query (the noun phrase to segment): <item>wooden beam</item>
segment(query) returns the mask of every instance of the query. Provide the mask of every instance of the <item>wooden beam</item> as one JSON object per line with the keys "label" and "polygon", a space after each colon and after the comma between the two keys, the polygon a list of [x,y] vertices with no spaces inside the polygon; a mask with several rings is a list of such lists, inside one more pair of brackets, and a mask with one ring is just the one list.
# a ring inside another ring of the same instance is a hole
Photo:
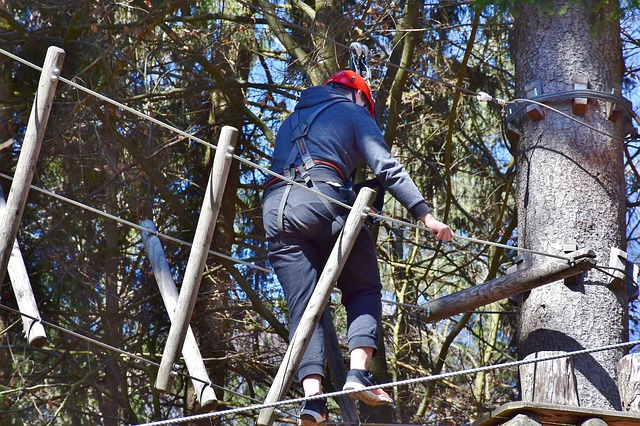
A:
{"label": "wooden beam", "polygon": [[[179,294],[172,276],[169,264],[159,238],[153,234],[157,232],[153,222],[149,220],[143,220],[140,225],[152,232],[141,231],[144,247],[153,271],[163,302],[171,320],[173,320],[174,312],[177,305]],[[217,407],[218,401],[214,390],[209,384],[210,380],[194,334],[190,326],[188,326],[182,353],[189,375],[193,377],[192,381],[198,402],[205,411],[212,411]]]}
{"label": "wooden beam", "polygon": [[217,147],[197,226],[177,304],[162,357],[155,385],[158,390],[169,393],[171,381],[171,371],[179,353],[182,349],[191,317],[195,306],[203,271],[206,264],[210,245],[220,209],[232,158],[232,154],[237,138],[238,130],[226,125],[222,130]]}
{"label": "wooden beam", "polygon": [[636,413],[640,413],[640,353],[632,353],[624,356],[618,363],[618,387],[623,411]]}
{"label": "wooden beam", "polygon": [[567,254],[571,261],[553,258],[548,259],[525,269],[513,273],[423,304],[421,308],[426,312],[421,316],[424,321],[435,321],[465,312],[532,289],[547,284],[575,275],[592,268],[596,265],[595,252],[591,250],[583,249]]}
{"label": "wooden beam", "polygon": [[[23,328],[26,337],[30,345],[37,348],[42,348],[48,341],[45,329],[41,322],[39,322],[40,316],[38,307],[20,249],[17,240],[14,240],[11,253],[8,264],[8,271],[14,293],[20,312],[28,316],[22,316]],[[1,187],[0,190],[0,215],[5,209],[6,203]]]}
{"label": "wooden beam", "polygon": [[605,422],[609,426],[640,426],[640,416],[636,413],[627,413],[619,411],[584,407],[568,406],[556,404],[550,404],[527,402],[511,402],[498,407],[483,415],[477,420],[472,423],[472,426],[496,426],[503,425],[505,421],[520,414],[525,414],[528,416],[537,416],[541,424],[546,426],[555,425],[579,425],[587,419],[591,420],[595,419],[599,419]]}
{"label": "wooden beam", "polygon": [[[310,338],[318,323],[330,297],[331,293],[344,266],[355,241],[364,223],[368,211],[375,197],[375,191],[369,188],[362,188],[359,193],[343,229],[336,242],[319,279],[298,327],[295,332],[265,401],[265,403],[271,403],[282,400],[288,391],[307,346]],[[256,425],[261,426],[272,426],[276,412],[273,407],[261,409]]]}
{"label": "wooden beam", "polygon": [[12,184],[0,222],[0,283],[4,282],[5,277],[14,242],[17,236],[20,223],[35,170],[56,90],[58,79],[65,55],[64,50],[53,46],[48,48],[22,146]]}
{"label": "wooden beam", "polygon": [[[325,337],[325,352],[333,384],[337,390],[341,390],[346,381],[347,372],[335,327],[333,323],[330,311],[327,307],[321,319],[323,326]],[[356,403],[354,399],[346,395],[341,395],[335,398],[339,406],[342,421],[346,423],[360,424]]]}
{"label": "wooden beam", "polygon": [[515,416],[515,417],[504,423],[500,426],[540,426],[542,425],[539,421],[538,417],[534,415],[523,414],[519,414]]}
{"label": "wooden beam", "polygon": [[[525,402],[543,403],[579,406],[577,383],[573,365],[573,358],[567,356],[553,359],[528,363],[519,366],[519,374],[521,386],[521,400]],[[563,351],[540,351],[526,356],[524,360],[531,360],[565,354]]]}

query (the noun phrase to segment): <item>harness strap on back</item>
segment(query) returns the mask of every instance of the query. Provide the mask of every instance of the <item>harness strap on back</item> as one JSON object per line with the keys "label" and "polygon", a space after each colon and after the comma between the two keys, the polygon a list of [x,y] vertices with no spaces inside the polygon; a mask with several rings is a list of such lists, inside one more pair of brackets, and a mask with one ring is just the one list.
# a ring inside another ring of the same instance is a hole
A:
{"label": "harness strap on back", "polygon": [[[307,147],[305,140],[312,123],[320,113],[329,107],[340,102],[349,102],[348,99],[342,99],[338,98],[329,100],[322,104],[314,111],[309,116],[304,122],[300,123],[299,110],[294,112],[295,116],[292,115],[291,120],[297,119],[297,124],[292,127],[292,138],[293,146],[286,160],[283,174],[286,178],[293,179],[297,169],[307,186],[318,192],[321,192],[314,183],[308,171],[316,165]],[[293,185],[288,182],[279,205],[277,217],[278,227],[279,234],[284,232],[284,209],[286,205],[289,194]],[[334,206],[325,197],[317,196],[339,224],[343,227],[345,223],[341,216],[337,213]],[[294,163],[299,153],[303,163],[296,169]]]}

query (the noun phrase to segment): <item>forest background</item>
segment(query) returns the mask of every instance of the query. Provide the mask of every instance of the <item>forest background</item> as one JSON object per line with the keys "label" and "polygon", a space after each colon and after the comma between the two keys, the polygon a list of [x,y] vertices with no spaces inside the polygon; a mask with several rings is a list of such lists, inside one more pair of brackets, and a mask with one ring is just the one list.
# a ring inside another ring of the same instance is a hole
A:
{"label": "forest background", "polygon": [[[159,394],[153,387],[157,367],[64,332],[70,330],[153,362],[159,362],[170,323],[144,250],[137,223],[150,218],[159,230],[177,284],[182,280],[214,152],[199,140],[215,144],[224,124],[240,130],[235,154],[258,165],[268,166],[275,133],[302,90],[347,66],[349,43],[356,41],[368,46],[377,118],[389,146],[411,174],[438,217],[450,224],[461,235],[516,246],[518,234],[513,193],[515,173],[512,142],[504,136],[504,107],[478,102],[472,93],[483,91],[505,100],[514,99],[514,5],[509,2],[437,1],[250,2],[174,1],[3,0],[0,4],[0,48],[40,67],[49,46],[59,46],[67,52],[61,76],[195,137],[189,138],[68,84],[60,82],[18,238],[43,319],[64,329],[48,328],[49,344],[38,350],[27,345],[9,279],[2,285],[0,319],[0,420],[4,424],[128,424],[177,417],[198,411],[188,379],[176,379],[172,394]],[[416,305],[505,274],[518,251],[460,240],[443,245],[417,229],[384,221],[375,228],[384,287],[385,310],[382,349],[373,369],[382,383],[516,360],[516,304],[506,300],[435,323],[422,322]],[[246,406],[263,400],[287,347],[286,305],[267,261],[261,217],[261,189],[267,174],[245,163],[234,160],[209,259],[192,323],[222,409]],[[496,406],[519,398],[517,369],[510,368],[393,388],[396,408],[367,414],[373,418],[424,424],[463,424]],[[0,183],[8,195],[40,73],[31,66],[0,53]],[[622,1],[619,15],[607,17],[620,20],[625,66],[622,94],[638,104],[637,88],[640,83],[640,11],[634,2]],[[627,248],[631,262],[639,258],[638,139],[629,136],[625,144],[627,195]],[[206,424],[253,424],[256,411],[207,420]],[[383,214],[407,221],[408,212],[387,196]],[[630,303],[630,338],[638,338],[637,301]],[[344,335],[344,312],[336,301],[331,305],[341,339]],[[551,13],[561,13],[574,2],[539,2]],[[355,179],[369,177],[363,168]],[[294,418],[284,413],[283,424]]]}

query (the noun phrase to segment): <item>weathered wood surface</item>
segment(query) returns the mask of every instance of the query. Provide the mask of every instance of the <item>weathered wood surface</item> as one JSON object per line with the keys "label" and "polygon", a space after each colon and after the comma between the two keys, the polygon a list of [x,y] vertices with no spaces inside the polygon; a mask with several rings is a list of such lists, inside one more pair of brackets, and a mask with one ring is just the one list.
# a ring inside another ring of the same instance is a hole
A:
{"label": "weathered wood surface", "polygon": [[[336,390],[341,390],[346,380],[347,372],[337,334],[331,316],[330,310],[327,308],[321,319],[323,326],[325,337],[325,353],[332,380]],[[345,395],[341,395],[336,398],[340,411],[343,422],[356,424],[360,424],[356,403],[353,399]]]}
{"label": "weathered wood surface", "polygon": [[[11,281],[12,287],[20,312],[28,316],[22,316],[23,328],[26,337],[30,345],[37,348],[43,347],[48,341],[45,329],[41,322],[39,322],[40,316],[37,304],[23,258],[17,240],[14,240],[8,266],[8,273]],[[0,187],[0,215],[4,211],[6,204],[2,190]]]}
{"label": "weathered wood surface", "polygon": [[640,413],[640,353],[633,353],[625,356],[620,360],[618,368],[618,384],[621,402],[623,411]]}
{"label": "weathered wood surface", "polygon": [[565,260],[553,258],[519,271],[423,304],[421,308],[426,312],[421,316],[424,321],[435,321],[465,312],[532,289],[547,284],[572,276],[593,268],[596,264],[595,254],[592,250],[582,249],[566,255],[572,259],[571,263]]}
{"label": "weathered wood surface", "polygon": [[[366,215],[375,197],[375,191],[369,188],[363,188],[359,193],[342,231],[327,261],[309,302],[306,310],[292,339],[264,403],[271,403],[282,400],[288,391],[303,355],[308,345],[310,338],[318,323],[330,297],[331,293],[344,266],[358,234],[363,226]],[[275,415],[275,408],[265,408],[261,410],[256,424],[260,426],[272,426]]]}
{"label": "weathered wood surface", "polygon": [[539,420],[538,416],[531,414],[518,414],[513,418],[502,424],[502,426],[540,426],[541,424]]}
{"label": "weathered wood surface", "polygon": [[542,426],[555,426],[562,425],[567,426],[574,425],[578,425],[587,420],[599,419],[605,422],[609,426],[640,426],[640,415],[633,413],[627,413],[619,411],[597,409],[550,404],[527,402],[515,402],[505,404],[480,417],[480,418],[472,423],[472,426],[495,426],[502,425],[507,421],[513,418],[518,414],[535,415],[539,418]]}
{"label": "weathered wood surface", "polygon": [[[564,357],[555,359],[520,365],[519,369],[522,394],[522,401],[527,402],[546,403],[562,405],[568,405],[579,406],[576,377],[574,372],[572,358],[570,357]],[[542,351],[527,356],[524,360],[530,360],[564,354],[566,352],[556,351]]]}
{"label": "weathered wood surface", "polygon": [[16,167],[12,185],[6,203],[6,207],[0,219],[0,283],[4,282],[5,277],[14,242],[16,238],[36,166],[54,98],[57,85],[65,54],[64,50],[53,46],[48,48],[22,146]]}
{"label": "weathered wood surface", "polygon": [[578,426],[608,426],[608,423],[601,419],[597,418],[591,418],[593,419],[588,419],[584,421],[580,422]]}
{"label": "weathered wood surface", "polygon": [[220,209],[232,158],[231,154],[237,140],[238,130],[229,126],[224,126],[220,135],[211,172],[205,194],[195,234],[178,299],[173,322],[171,324],[156,380],[155,387],[160,391],[169,392],[171,381],[171,372],[173,365],[182,349],[191,317],[194,310],[202,276],[207,260],[210,246]]}
{"label": "weathered wood surface", "polygon": [[[152,233],[157,231],[154,224],[151,220],[144,220],[139,224],[151,232],[142,231],[141,233],[145,249],[162,298],[169,316],[172,322],[179,294],[172,276],[171,271],[159,238]],[[211,383],[194,334],[189,325],[185,338],[182,353],[189,375],[194,378],[192,382],[198,402],[203,410],[212,411],[217,407],[218,403],[214,389],[207,383]]]}

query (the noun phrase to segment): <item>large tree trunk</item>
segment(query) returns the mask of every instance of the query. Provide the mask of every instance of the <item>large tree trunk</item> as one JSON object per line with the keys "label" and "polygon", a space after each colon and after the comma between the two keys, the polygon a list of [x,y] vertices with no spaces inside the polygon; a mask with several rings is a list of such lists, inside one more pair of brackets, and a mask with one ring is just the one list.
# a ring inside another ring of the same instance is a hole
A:
{"label": "large tree trunk", "polygon": [[[620,123],[607,121],[604,102],[589,100],[587,115],[574,117],[617,137],[607,137],[547,109],[544,118],[538,123],[525,116],[517,154],[519,244],[523,247],[560,254],[565,243],[595,250],[599,264],[608,264],[610,246],[625,249],[623,154]],[[619,6],[616,1],[600,8],[601,1],[586,1],[579,6],[567,1],[543,2],[554,7],[553,12],[540,10],[540,3],[519,2],[515,27],[516,88],[518,97],[525,98],[525,85],[540,79],[543,95],[574,89],[574,78],[580,74],[588,76],[590,89],[608,91],[613,83],[620,83],[623,66],[618,21],[610,18],[610,12]],[[626,289],[614,291],[607,286],[607,275],[594,269],[574,284],[559,282],[531,291],[521,302],[519,333],[519,349],[521,357],[540,351],[572,351],[622,342],[627,340],[628,304]],[[620,400],[615,381],[617,362],[625,353],[620,349],[574,357],[580,406],[620,410]],[[553,102],[555,107],[572,116],[572,101]]]}

